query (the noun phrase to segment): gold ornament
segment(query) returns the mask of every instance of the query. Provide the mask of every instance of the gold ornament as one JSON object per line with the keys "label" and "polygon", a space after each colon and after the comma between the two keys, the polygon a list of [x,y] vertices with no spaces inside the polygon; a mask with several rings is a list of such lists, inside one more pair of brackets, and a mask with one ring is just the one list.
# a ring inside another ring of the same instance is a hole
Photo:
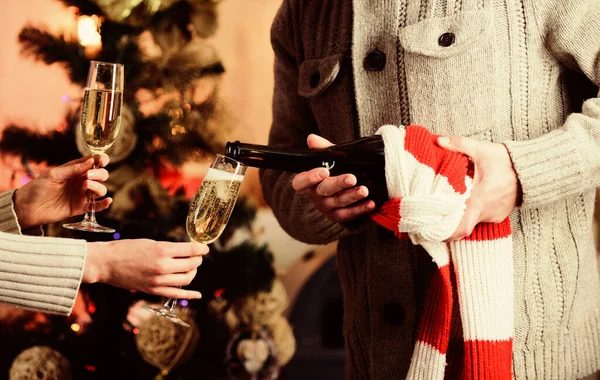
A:
{"label": "gold ornament", "polygon": [[254,296],[246,297],[235,302],[233,306],[235,313],[239,318],[241,322],[247,325],[259,325],[263,326],[268,325],[275,321],[284,311],[288,304],[288,296],[283,284],[279,279],[275,279],[270,292],[260,292]]}
{"label": "gold ornament", "polygon": [[282,316],[280,316],[272,323],[265,328],[272,338],[277,351],[279,362],[281,366],[286,365],[294,355],[296,347],[296,340],[292,328],[286,318]]}
{"label": "gold ornament", "polygon": [[18,355],[14,360],[9,371],[9,380],[70,380],[72,377],[70,365],[69,361],[58,352],[49,347],[43,346],[35,346],[25,350]]}
{"label": "gold ornament", "polygon": [[[112,164],[116,163],[128,157],[135,148],[137,143],[137,135],[134,130],[135,118],[128,106],[124,105],[121,108],[121,121],[119,133],[113,145],[106,152],[109,156]],[[89,149],[83,140],[81,128],[78,124],[75,128],[75,137],[78,150],[83,156],[90,154],[90,150]]]}
{"label": "gold ornament", "polygon": [[179,0],[92,0],[104,13],[109,20],[114,22],[127,24],[133,26],[141,26],[148,22],[151,17],[158,12],[167,9]]}
{"label": "gold ornament", "polygon": [[199,341],[200,333],[192,318],[186,312],[179,310],[178,315],[191,326],[186,328],[173,323],[166,319],[154,316],[143,324],[140,328],[140,332],[135,338],[137,348],[139,353],[146,362],[160,370],[162,376],[167,376],[172,369],[187,362],[191,357]]}
{"label": "gold ornament", "polygon": [[[169,195],[156,178],[150,175],[145,174],[141,175],[138,176],[123,184],[115,193],[113,197],[113,203],[109,212],[110,216],[118,220],[124,220],[139,206],[134,199],[139,195],[145,193],[150,196],[150,200],[156,210],[159,217],[165,217],[169,215],[172,209],[175,199]],[[117,177],[113,172],[110,176]]]}
{"label": "gold ornament", "polygon": [[225,325],[227,326],[230,332],[233,332],[237,330],[240,325],[240,320],[239,318],[236,314],[233,308],[229,308],[225,313],[224,318]]}

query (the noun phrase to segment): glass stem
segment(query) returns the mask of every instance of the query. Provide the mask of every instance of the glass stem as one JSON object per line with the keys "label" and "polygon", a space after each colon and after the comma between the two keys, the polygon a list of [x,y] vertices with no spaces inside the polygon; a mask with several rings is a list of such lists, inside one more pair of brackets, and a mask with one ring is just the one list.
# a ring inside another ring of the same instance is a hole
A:
{"label": "glass stem", "polygon": [[169,298],[164,304],[161,309],[160,312],[164,314],[171,315],[175,315],[175,307],[177,303],[177,299],[171,298]]}
{"label": "glass stem", "polygon": [[[95,195],[92,191],[88,191],[88,200],[89,208],[88,206],[89,211],[85,214],[84,218],[84,222],[93,224],[97,224],[96,220],[95,211]],[[100,156],[94,153],[92,156],[94,160],[93,169],[98,169],[99,165],[99,160]]]}
{"label": "glass stem", "polygon": [[[176,298],[169,298],[165,303],[162,308],[163,310],[167,310],[168,313],[173,314],[175,313],[175,308],[177,304],[178,299]],[[181,286],[179,286],[178,289],[181,289]]]}
{"label": "glass stem", "polygon": [[177,299],[171,299],[171,304],[169,310],[170,313],[174,313],[177,302]]}

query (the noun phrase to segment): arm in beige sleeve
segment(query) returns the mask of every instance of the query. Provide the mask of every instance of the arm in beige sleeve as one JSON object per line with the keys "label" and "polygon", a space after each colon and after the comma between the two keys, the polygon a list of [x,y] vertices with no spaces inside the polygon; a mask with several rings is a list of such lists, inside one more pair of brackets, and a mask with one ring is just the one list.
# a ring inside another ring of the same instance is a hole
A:
{"label": "arm in beige sleeve", "polygon": [[83,274],[86,255],[86,242],[82,240],[51,238],[34,236],[23,236],[15,213],[12,198],[13,192],[0,193],[0,303],[4,303],[27,309],[57,314],[68,315],[73,308]]}
{"label": "arm in beige sleeve", "polygon": [[[276,147],[306,147],[306,139],[309,134],[319,132],[307,101],[298,95],[298,84],[299,64],[297,60],[295,37],[292,25],[292,13],[288,1],[284,1],[274,21],[271,31],[272,44],[275,54],[275,64],[274,68],[275,82],[273,101],[273,122],[269,137],[269,145]],[[343,225],[326,219],[322,213],[316,209],[308,196],[296,193],[291,184],[294,174],[271,170],[260,170],[260,176],[265,200],[269,204],[283,229],[297,240],[311,244],[325,244],[355,232]]]}
{"label": "arm in beige sleeve", "polygon": [[[596,97],[588,100],[583,105],[582,112],[569,115],[562,127],[538,138],[526,141],[504,142],[509,151],[523,191],[522,208],[533,208],[575,195],[600,185],[600,98]],[[596,85],[600,84],[600,8],[597,0],[570,0],[566,1],[540,0],[531,0],[538,16],[540,31],[550,53],[564,65],[581,71]]]}

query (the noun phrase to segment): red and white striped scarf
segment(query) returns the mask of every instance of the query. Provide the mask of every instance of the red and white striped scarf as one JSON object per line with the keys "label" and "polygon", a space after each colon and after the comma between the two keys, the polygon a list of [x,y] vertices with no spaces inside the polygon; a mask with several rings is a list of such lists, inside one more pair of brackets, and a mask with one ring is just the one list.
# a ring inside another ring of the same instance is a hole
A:
{"label": "red and white striped scarf", "polygon": [[[439,147],[436,142],[437,137],[422,127],[414,126],[405,127],[385,126],[378,131],[385,143],[386,179],[390,198],[373,217],[377,223],[395,232],[398,237],[423,246],[438,267],[429,291],[420,323],[408,379],[431,380],[443,380],[444,376],[465,379],[511,379],[512,373],[513,309],[513,260],[510,222],[507,217],[502,223],[479,223],[469,237],[448,244],[443,242],[455,232],[463,215],[472,184],[472,178],[467,175],[468,158],[461,154],[448,151]],[[463,341],[463,347],[453,352],[448,352],[453,314],[453,293],[458,295]],[[447,361],[455,370],[446,372]]]}

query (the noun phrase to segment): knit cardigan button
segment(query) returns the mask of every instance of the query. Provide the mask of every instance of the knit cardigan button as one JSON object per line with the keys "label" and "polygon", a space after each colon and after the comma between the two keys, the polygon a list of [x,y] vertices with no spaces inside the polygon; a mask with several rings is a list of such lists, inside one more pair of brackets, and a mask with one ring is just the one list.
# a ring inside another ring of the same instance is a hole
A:
{"label": "knit cardigan button", "polygon": [[380,71],[384,69],[386,62],[386,55],[382,52],[378,50],[374,50],[368,54],[364,61],[364,66],[366,70],[371,71]]}
{"label": "knit cardigan button", "polygon": [[448,47],[452,45],[455,41],[455,35],[452,33],[447,32],[441,35],[438,40],[439,45],[443,47]]}

